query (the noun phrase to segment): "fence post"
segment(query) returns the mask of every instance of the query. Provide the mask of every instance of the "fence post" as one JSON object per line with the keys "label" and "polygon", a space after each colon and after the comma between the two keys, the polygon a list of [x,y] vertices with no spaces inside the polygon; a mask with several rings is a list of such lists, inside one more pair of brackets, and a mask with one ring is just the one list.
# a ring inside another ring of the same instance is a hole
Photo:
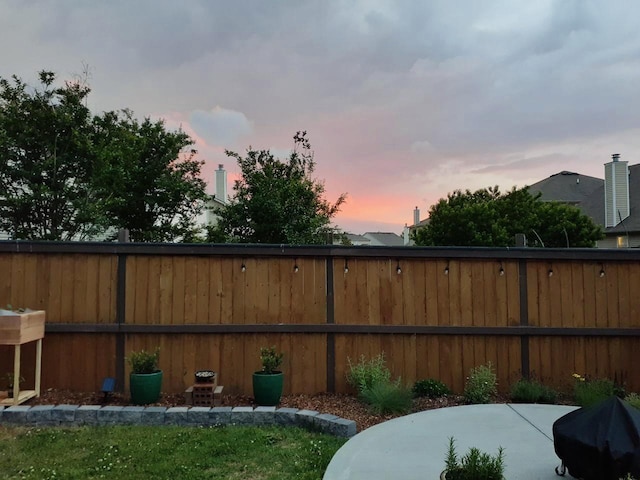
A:
{"label": "fence post", "polygon": [[[124,392],[125,352],[125,334],[121,331],[120,326],[125,323],[126,309],[126,270],[127,254],[123,253],[118,253],[117,273],[116,308],[116,322],[118,326],[118,331],[116,334],[115,357],[115,363],[116,381],[115,388],[117,392]],[[129,243],[129,229],[120,229],[118,233],[118,243]]]}
{"label": "fence post", "polygon": [[[528,326],[528,288],[527,265],[526,259],[520,259],[518,264],[519,278],[519,291],[520,313],[520,326]],[[521,374],[523,378],[530,379],[530,362],[529,339],[528,335],[521,334],[520,338],[521,342]]]}
{"label": "fence post", "polygon": [[[335,324],[334,296],[333,265],[333,256],[326,256],[326,266],[325,270],[326,274],[326,324]],[[326,335],[327,347],[326,367],[327,373],[327,382],[326,387],[328,392],[335,392],[335,333],[328,332]]]}

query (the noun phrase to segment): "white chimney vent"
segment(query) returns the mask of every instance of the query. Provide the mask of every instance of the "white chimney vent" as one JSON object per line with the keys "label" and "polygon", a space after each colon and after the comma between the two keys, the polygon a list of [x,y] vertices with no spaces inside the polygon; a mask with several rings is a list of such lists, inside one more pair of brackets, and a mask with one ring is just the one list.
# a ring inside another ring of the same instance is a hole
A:
{"label": "white chimney vent", "polygon": [[630,211],[629,188],[629,175],[628,162],[619,160],[620,154],[613,154],[611,162],[605,164],[605,228],[614,227],[629,216]]}
{"label": "white chimney vent", "polygon": [[420,221],[420,211],[417,206],[416,206],[413,213],[414,214],[413,223],[414,225],[418,225]]}
{"label": "white chimney vent", "polygon": [[216,187],[215,196],[217,200],[221,202],[226,204],[228,202],[227,191],[227,173],[224,169],[224,165],[220,163],[216,172]]}

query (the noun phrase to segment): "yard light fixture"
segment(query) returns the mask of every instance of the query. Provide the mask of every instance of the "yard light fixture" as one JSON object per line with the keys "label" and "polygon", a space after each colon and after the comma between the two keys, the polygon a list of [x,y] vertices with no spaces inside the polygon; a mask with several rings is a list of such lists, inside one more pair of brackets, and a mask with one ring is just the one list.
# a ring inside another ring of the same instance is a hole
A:
{"label": "yard light fixture", "polygon": [[600,278],[604,277],[605,275],[605,271],[604,266],[605,265],[601,264],[601,269],[599,273]]}
{"label": "yard light fixture", "polygon": [[551,277],[554,275],[554,272],[552,268],[549,268],[548,272],[548,276]]}
{"label": "yard light fixture", "polygon": [[349,268],[347,259],[345,259],[344,264],[344,273],[348,273],[349,272]]}
{"label": "yard light fixture", "polygon": [[444,270],[444,274],[447,275],[449,274],[449,264],[448,262]]}
{"label": "yard light fixture", "polygon": [[298,273],[299,269],[298,264],[297,266],[297,261],[296,261],[293,268],[294,273]]}
{"label": "yard light fixture", "polygon": [[396,272],[399,276],[402,272],[401,266],[400,266],[399,262],[397,263]]}
{"label": "yard light fixture", "polygon": [[241,265],[241,272],[244,272],[242,273],[246,272],[246,266],[244,262]]}
{"label": "yard light fixture", "polygon": [[504,276],[505,272],[502,262],[500,262],[499,275],[500,276]]}

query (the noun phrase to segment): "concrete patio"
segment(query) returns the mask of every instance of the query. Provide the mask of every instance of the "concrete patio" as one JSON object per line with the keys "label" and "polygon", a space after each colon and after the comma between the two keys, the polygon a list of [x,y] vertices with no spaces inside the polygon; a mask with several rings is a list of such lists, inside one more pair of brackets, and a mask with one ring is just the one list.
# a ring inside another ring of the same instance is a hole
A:
{"label": "concrete patio", "polygon": [[489,404],[452,407],[426,411],[398,418],[372,427],[351,438],[334,456],[323,478],[329,480],[437,480],[443,470],[449,437],[453,436],[456,440],[457,454],[464,455],[472,445],[487,453],[496,454],[501,445],[505,451],[505,478],[512,480],[550,480],[559,478],[553,469],[560,464],[553,447],[552,424],[559,418],[577,408],[572,406],[525,404]]}

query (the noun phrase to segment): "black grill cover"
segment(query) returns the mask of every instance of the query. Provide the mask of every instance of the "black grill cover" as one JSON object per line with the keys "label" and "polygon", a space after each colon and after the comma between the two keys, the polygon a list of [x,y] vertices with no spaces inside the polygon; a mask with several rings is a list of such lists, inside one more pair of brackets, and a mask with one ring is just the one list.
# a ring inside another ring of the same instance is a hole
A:
{"label": "black grill cover", "polygon": [[612,397],[596,405],[576,410],[556,420],[553,425],[554,448],[556,453],[573,477],[589,480],[616,480],[630,473],[636,478],[640,478],[640,411],[617,397]]}

